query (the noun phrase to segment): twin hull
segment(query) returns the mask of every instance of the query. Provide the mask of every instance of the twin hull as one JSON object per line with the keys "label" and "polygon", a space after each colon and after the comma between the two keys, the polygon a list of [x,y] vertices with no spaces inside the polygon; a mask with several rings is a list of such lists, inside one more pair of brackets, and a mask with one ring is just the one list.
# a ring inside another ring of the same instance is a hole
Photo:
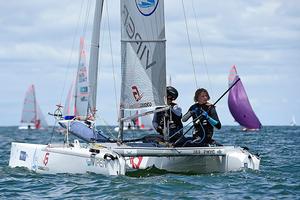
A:
{"label": "twin hull", "polygon": [[13,142],[11,147],[11,151],[9,165],[11,167],[24,167],[29,169],[38,173],[77,173],[79,174],[92,172],[93,173],[111,175],[125,175],[125,159],[113,152],[105,149],[99,153],[92,153],[88,148],[84,148],[80,147],[78,142],[74,143],[73,147],[67,147],[66,145],[54,146],[42,145],[38,144],[18,143]]}
{"label": "twin hull", "polygon": [[222,147],[207,147],[175,148],[139,147],[129,147],[125,145],[118,146],[116,143],[104,143],[88,147],[81,146],[77,140],[71,145],[47,145],[20,143],[12,143],[9,166],[14,167],[24,167],[39,173],[88,173],[88,172],[107,175],[125,175],[126,171],[134,171],[140,169],[145,169],[153,167],[171,172],[186,173],[204,173],[221,172],[236,171],[249,168],[255,170],[259,170],[260,159],[239,147],[228,146]]}

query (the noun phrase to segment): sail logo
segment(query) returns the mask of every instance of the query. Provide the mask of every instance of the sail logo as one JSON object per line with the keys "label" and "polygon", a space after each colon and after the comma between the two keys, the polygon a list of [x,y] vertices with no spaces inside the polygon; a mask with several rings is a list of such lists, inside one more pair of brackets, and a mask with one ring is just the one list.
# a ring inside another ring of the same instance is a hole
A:
{"label": "sail logo", "polygon": [[143,38],[141,32],[138,32],[138,28],[137,28],[135,23],[129,12],[128,8],[124,5],[122,12],[123,17],[121,18],[124,19],[123,26],[124,24],[124,29],[126,33],[130,40],[134,40],[137,42],[131,43],[131,44],[143,66],[146,70],[150,68],[156,64],[156,59],[155,61],[153,57],[152,59],[152,50],[147,42],[143,42]]}
{"label": "sail logo", "polygon": [[139,157],[130,157],[130,162],[132,166],[133,169],[139,169],[140,167],[140,165],[142,161],[143,157],[141,156],[137,156]]}
{"label": "sail logo", "polygon": [[141,95],[137,87],[138,86],[132,86],[132,92],[133,96],[137,102],[138,101],[143,97],[142,93]]}
{"label": "sail logo", "polygon": [[26,159],[27,155],[25,151],[20,151],[19,160],[26,161]]}
{"label": "sail logo", "polygon": [[145,16],[150,16],[156,9],[158,5],[159,1],[160,0],[134,0],[136,1],[136,5],[140,13]]}

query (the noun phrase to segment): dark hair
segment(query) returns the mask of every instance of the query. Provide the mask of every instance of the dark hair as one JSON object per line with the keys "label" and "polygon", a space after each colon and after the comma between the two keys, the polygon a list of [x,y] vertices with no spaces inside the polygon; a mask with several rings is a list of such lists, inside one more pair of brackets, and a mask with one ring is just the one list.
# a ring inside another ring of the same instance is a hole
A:
{"label": "dark hair", "polygon": [[166,91],[167,89],[167,97],[170,96],[171,96],[173,101],[174,100],[178,97],[178,92],[175,88],[171,86],[167,86]]}
{"label": "dark hair", "polygon": [[196,90],[194,97],[194,102],[197,102],[197,97],[201,94],[199,93],[205,92],[208,97],[208,100],[210,100],[210,98],[209,94],[207,90],[203,88],[200,88]]}

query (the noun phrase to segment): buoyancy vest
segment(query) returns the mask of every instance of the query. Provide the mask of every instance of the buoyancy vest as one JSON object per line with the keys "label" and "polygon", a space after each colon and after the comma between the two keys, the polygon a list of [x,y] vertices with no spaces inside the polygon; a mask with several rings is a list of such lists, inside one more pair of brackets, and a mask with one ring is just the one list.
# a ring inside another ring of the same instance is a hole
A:
{"label": "buoyancy vest", "polygon": [[[198,137],[200,137],[204,144],[205,143],[210,143],[210,142],[212,139],[214,127],[208,122],[208,120],[203,117],[200,117],[199,119],[193,122],[194,124],[195,130],[193,134],[193,138],[195,139]],[[190,111],[194,111],[192,115],[194,121],[198,116],[200,116],[202,112],[202,110],[203,110],[207,112],[209,116],[218,121],[219,122],[216,127],[219,128],[221,128],[221,123],[220,125],[219,119],[214,106],[210,104],[202,104],[196,103],[190,107],[189,110]]]}
{"label": "buoyancy vest", "polygon": [[[171,136],[179,130],[183,128],[183,125],[181,121],[182,115],[181,113],[179,116],[174,113],[173,110],[174,109],[168,110],[156,113],[157,124],[158,124],[159,129],[156,130],[161,134],[164,134],[161,132],[164,126],[164,118],[166,123],[169,122],[169,135]],[[171,108],[175,108],[173,107],[178,104],[172,103],[171,103]],[[170,115],[171,112],[171,117]],[[179,133],[178,135],[180,135]]]}

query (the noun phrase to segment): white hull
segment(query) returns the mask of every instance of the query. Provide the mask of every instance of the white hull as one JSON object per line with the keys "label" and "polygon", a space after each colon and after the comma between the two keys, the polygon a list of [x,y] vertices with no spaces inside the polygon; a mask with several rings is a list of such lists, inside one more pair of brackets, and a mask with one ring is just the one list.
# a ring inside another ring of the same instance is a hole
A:
{"label": "white hull", "polygon": [[86,173],[90,172],[107,175],[124,175],[126,171],[134,171],[140,169],[145,169],[153,167],[171,172],[186,173],[202,173],[223,172],[236,171],[249,168],[255,170],[259,170],[260,159],[246,151],[238,147],[229,146],[225,147],[186,147],[182,148],[160,147],[131,147],[124,145],[119,146],[117,143],[102,143],[87,147],[80,146],[76,141],[72,147],[64,145],[58,146],[51,146],[35,144],[16,143],[12,143],[9,167],[24,167],[38,173]]}
{"label": "white hull", "polygon": [[21,125],[17,128],[20,130],[32,130],[36,129],[34,124],[24,124],[26,125]]}
{"label": "white hull", "polygon": [[230,146],[210,147],[182,147],[178,148],[168,147],[135,147],[117,146],[109,143],[107,144],[101,144],[106,146],[121,155],[125,157],[127,171],[130,171],[138,169],[146,169],[154,166],[159,169],[171,172],[186,173],[197,173],[199,174],[204,173],[223,172],[238,171],[244,169],[248,169],[259,170],[260,158],[239,147]]}
{"label": "white hull", "polygon": [[102,149],[100,153],[91,153],[88,148],[80,147],[78,142],[74,143],[73,147],[68,146],[64,145],[56,146],[51,146],[36,144],[16,143],[12,142],[11,151],[9,165],[11,167],[24,167],[35,172],[40,173],[54,174],[59,173],[72,173],[76,174],[89,173],[89,172],[98,174],[111,175],[125,175],[125,168],[124,159],[113,152],[108,150]]}

